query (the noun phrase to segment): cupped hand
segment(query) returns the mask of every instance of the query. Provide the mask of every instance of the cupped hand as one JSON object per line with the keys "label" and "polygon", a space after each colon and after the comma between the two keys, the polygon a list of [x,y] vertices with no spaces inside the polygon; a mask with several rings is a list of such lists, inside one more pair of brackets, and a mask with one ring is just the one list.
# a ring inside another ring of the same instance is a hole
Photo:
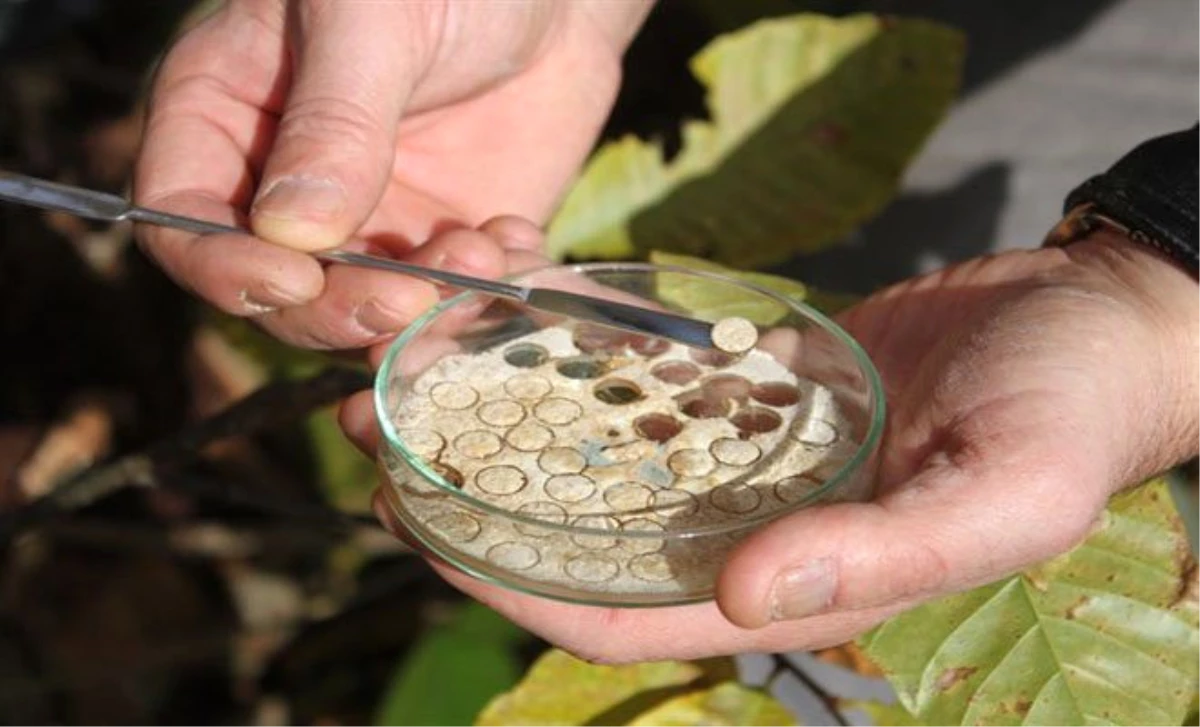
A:
{"label": "cupped hand", "polygon": [[[1197,453],[1197,285],[1188,275],[1146,248],[1100,234],[1069,248],[1016,252],[975,260],[886,289],[851,310],[840,320],[871,354],[884,380],[891,414],[881,451],[877,497],[871,502],[819,506],[779,519],[745,541],[724,565],[712,603],[672,608],[627,610],[567,605],[487,585],[435,562],[434,567],[454,585],[544,638],[586,658],[606,662],[698,657],[739,652],[813,649],[846,641],[890,615],[926,600],[990,582],[1069,549],[1085,537],[1113,492]],[[343,408],[343,426],[368,450],[376,441],[368,397],[359,396]],[[382,519],[404,538],[384,507],[376,507]]]}
{"label": "cupped hand", "polygon": [[[647,1],[407,2],[344,2],[340,0],[231,0],[180,39],[164,60],[155,81],[133,190],[138,204],[222,222],[249,224],[256,235],[197,236],[153,227],[138,230],[143,246],[176,280],[229,313],[256,317],[268,330],[290,343],[321,348],[358,348],[392,335],[438,298],[433,285],[389,273],[338,266],[325,269],[305,253],[344,244],[419,263],[485,277],[503,273],[504,248],[531,249],[538,239],[506,214],[543,222],[590,148],[614,98],[619,81],[619,57],[647,11]],[[490,235],[442,235],[436,244],[422,245],[433,233],[461,227],[483,227]]]}

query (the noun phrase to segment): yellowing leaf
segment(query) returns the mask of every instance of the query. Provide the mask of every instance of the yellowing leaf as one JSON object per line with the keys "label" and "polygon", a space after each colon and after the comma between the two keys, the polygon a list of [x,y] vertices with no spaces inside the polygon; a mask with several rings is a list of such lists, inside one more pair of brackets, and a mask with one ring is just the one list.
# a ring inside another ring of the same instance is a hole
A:
{"label": "yellowing leaf", "polygon": [[[664,301],[701,318],[715,320],[725,317],[738,316],[763,326],[773,325],[786,313],[783,305],[765,300],[761,297],[739,289],[726,289],[706,284],[701,280],[666,274],[658,276],[657,291]],[[800,282],[789,278],[765,273],[740,271],[709,261],[689,256],[653,251],[649,259],[654,264],[678,267],[719,274],[749,283],[793,300],[806,303],[826,313],[831,313],[849,306],[856,300],[853,296],[826,293],[814,290]]]}
{"label": "yellowing leaf", "polygon": [[653,662],[623,666],[597,666],[577,659],[559,650],[551,650],[539,658],[516,688],[492,701],[477,718],[477,725],[544,725],[626,724],[629,720],[671,697],[687,693],[710,684],[734,678],[735,670],[732,661],[723,659],[695,662]]}
{"label": "yellowing leaf", "polygon": [[1179,518],[1164,482],[1156,481],[1112,499],[1101,527],[1075,550],[1018,576],[917,608],[886,622],[860,640],[864,649],[884,670],[906,708],[926,724],[1181,724],[1196,693],[1200,639],[1197,627],[1195,564]]}
{"label": "yellowing leaf", "polygon": [[756,267],[820,248],[844,236],[889,202],[904,168],[942,116],[956,92],[963,52],[962,36],[950,28],[918,19],[887,19],[869,15],[834,18],[805,14],[760,22],[716,39],[693,60],[692,71],[706,87],[711,120],[684,124],[680,154],[666,163],[660,145],[624,137],[599,149],[548,228],[548,247],[554,257],[619,259],[645,255],[651,248],[698,255],[741,267]]}
{"label": "yellowing leaf", "polygon": [[746,726],[769,725],[792,725],[797,724],[792,714],[769,694],[734,682],[725,682],[707,690],[699,691],[673,698],[642,714],[628,724],[636,726],[682,727],[696,725],[742,725]]}

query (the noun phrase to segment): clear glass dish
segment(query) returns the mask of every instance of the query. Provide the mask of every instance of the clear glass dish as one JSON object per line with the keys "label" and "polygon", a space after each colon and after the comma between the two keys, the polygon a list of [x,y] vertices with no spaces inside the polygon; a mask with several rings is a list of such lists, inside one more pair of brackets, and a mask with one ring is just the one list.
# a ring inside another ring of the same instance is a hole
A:
{"label": "clear glass dish", "polygon": [[526,592],[572,602],[625,607],[680,604],[708,599],[725,556],[747,535],[774,519],[815,503],[866,499],[872,492],[877,448],[884,422],[884,400],[878,375],[865,353],[846,332],[814,309],[753,285],[713,273],[631,262],[548,267],[513,278],[519,284],[564,289],[676,311],[714,322],[732,315],[753,321],[759,330],[758,348],[740,358],[574,322],[470,292],[447,300],[413,323],[390,347],[375,380],[376,414],[384,436],[379,455],[387,499],[400,521],[434,554],[475,577]]}

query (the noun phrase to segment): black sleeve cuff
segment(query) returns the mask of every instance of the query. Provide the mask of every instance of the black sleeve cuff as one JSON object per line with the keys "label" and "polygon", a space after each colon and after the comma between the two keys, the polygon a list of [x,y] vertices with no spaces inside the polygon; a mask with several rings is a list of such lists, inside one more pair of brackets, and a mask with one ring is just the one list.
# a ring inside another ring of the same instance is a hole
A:
{"label": "black sleeve cuff", "polygon": [[1127,154],[1105,173],[1093,177],[1070,193],[1065,202],[1065,213],[1083,204],[1091,204],[1097,212],[1113,219],[1131,230],[1131,238],[1151,243],[1176,260],[1195,276],[1199,269],[1197,208],[1198,200],[1198,155],[1200,151],[1200,124],[1185,130],[1159,137],[1143,143]]}

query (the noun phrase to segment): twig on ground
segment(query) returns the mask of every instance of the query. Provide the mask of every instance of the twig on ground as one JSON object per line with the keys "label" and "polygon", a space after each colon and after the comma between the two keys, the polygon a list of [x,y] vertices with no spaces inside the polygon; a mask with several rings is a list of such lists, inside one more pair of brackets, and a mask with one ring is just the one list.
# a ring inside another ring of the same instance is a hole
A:
{"label": "twig on ground", "polygon": [[79,396],[62,417],[51,425],[33,450],[16,469],[13,475],[13,493],[26,502],[49,494],[57,483],[86,469],[109,454],[119,409],[124,405],[112,397],[96,394]]}
{"label": "twig on ground", "polygon": [[[299,419],[316,409],[335,402],[368,386],[370,382],[367,374],[358,370],[343,368],[332,368],[306,380],[278,382],[265,386],[219,414],[190,426],[142,451],[122,457],[113,462],[86,470],[45,496],[11,512],[0,515],[0,543],[7,542],[24,530],[44,522],[57,513],[77,509],[130,485],[150,488],[170,486],[172,478],[163,476],[179,472],[186,465],[196,460],[207,445],[227,438],[252,434]],[[284,506],[274,502],[275,510]]]}

